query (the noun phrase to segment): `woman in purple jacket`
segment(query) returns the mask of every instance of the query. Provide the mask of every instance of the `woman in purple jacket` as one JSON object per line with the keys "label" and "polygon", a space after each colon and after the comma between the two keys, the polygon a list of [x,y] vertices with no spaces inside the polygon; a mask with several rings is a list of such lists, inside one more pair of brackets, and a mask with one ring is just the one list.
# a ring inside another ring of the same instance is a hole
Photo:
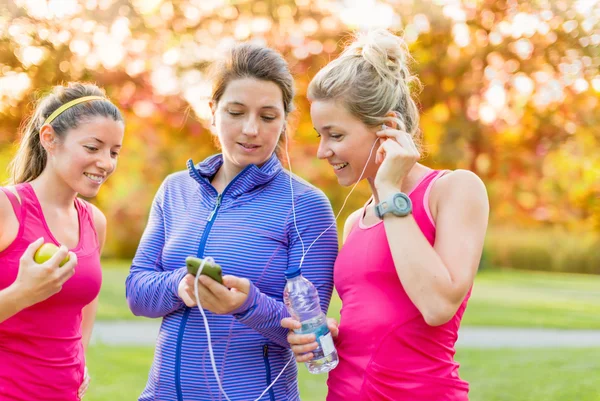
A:
{"label": "woman in purple jacket", "polygon": [[[333,286],[333,266],[338,250],[337,235],[330,203],[321,191],[283,169],[275,153],[285,136],[286,120],[292,109],[293,81],[287,64],[279,54],[268,48],[244,44],[234,47],[217,70],[211,102],[214,128],[222,148],[222,154],[215,155],[196,165],[189,161],[187,170],[172,174],[164,181],[155,198],[146,228],[126,282],[127,297],[130,308],[137,315],[163,319],[148,383],[139,400],[213,400],[222,398],[211,364],[206,332],[194,295],[194,277],[186,273],[185,260],[187,256],[211,257],[224,269],[224,286],[203,275],[199,281],[199,296],[208,318],[217,369],[224,389],[231,400],[256,400],[286,366],[292,356],[286,337],[288,332],[278,324],[288,314],[282,300],[285,283],[284,270],[302,263],[303,275],[313,282],[319,291],[323,312],[327,310]],[[259,400],[299,400],[296,363],[290,363],[278,380]],[[307,254],[306,249],[323,231],[325,232]]]}

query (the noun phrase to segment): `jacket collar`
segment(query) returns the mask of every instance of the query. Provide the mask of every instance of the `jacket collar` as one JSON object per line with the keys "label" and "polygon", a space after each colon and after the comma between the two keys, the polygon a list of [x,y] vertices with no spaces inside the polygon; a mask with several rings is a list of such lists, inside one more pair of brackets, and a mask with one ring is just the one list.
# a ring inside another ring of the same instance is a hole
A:
{"label": "jacket collar", "polygon": [[[223,192],[223,196],[230,196],[237,197],[269,182],[283,170],[283,168],[275,153],[260,167],[253,164],[246,166],[227,186]],[[190,176],[200,184],[205,189],[211,191],[214,195],[216,192],[210,182],[211,178],[215,175],[223,163],[223,154],[216,154],[195,165],[191,159],[188,160],[187,165]]]}

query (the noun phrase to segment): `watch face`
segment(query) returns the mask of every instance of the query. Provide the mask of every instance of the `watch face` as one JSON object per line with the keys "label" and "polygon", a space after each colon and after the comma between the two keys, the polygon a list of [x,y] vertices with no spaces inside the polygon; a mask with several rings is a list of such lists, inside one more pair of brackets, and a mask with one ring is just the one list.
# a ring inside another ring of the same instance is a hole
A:
{"label": "watch face", "polygon": [[394,199],[394,204],[397,209],[401,210],[405,210],[408,208],[408,204],[407,200],[403,197],[399,196],[396,196]]}

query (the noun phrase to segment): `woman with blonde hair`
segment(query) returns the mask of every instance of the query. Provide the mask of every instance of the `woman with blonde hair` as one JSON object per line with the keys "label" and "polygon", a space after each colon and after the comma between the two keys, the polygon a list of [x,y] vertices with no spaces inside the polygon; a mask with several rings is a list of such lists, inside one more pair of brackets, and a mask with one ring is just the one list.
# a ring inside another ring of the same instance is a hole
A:
{"label": "woman with blonde hair", "polygon": [[[317,156],[331,164],[341,185],[349,186],[366,177],[373,194],[364,207],[350,215],[345,224],[343,236],[344,243],[334,266],[334,283],[342,301],[340,324],[330,323],[339,355],[339,365],[329,373],[327,400],[463,401],[468,399],[468,383],[460,379],[454,356],[460,322],[465,310],[482,251],[489,210],[486,187],[474,173],[463,170],[434,170],[420,163],[419,109],[411,96],[411,89],[418,86],[418,80],[408,69],[409,55],[405,41],[385,30],[376,30],[359,36],[340,56],[317,73],[308,89],[313,125],[321,137]],[[299,362],[310,360],[317,345],[313,336],[289,333],[288,339]],[[281,322],[287,329],[299,329],[299,323],[289,318]]]}

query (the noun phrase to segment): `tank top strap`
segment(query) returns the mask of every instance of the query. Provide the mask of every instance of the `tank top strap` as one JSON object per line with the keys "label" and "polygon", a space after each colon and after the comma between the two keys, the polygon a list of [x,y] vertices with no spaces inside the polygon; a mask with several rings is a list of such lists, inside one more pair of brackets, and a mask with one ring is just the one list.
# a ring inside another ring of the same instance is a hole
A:
{"label": "tank top strap", "polygon": [[437,179],[444,175],[449,170],[433,170],[427,174],[411,192],[409,195],[413,205],[413,215],[417,224],[427,239],[432,245],[434,244],[436,231],[435,224],[429,206],[429,194],[433,186]]}
{"label": "tank top strap", "polygon": [[0,190],[5,193],[11,204],[15,213],[15,215],[19,221],[19,223],[22,219],[22,212],[23,208],[20,201],[19,200],[15,194],[10,190],[4,187],[0,187]]}
{"label": "tank top strap", "polygon": [[410,191],[409,196],[414,196],[412,195],[418,196],[424,193],[431,184],[431,183],[440,172],[440,170],[433,170],[424,176],[423,176],[416,186]]}
{"label": "tank top strap", "polygon": [[90,203],[80,198],[76,198],[76,205],[80,219],[80,230],[82,230],[81,236],[83,241],[86,242],[91,240],[94,246],[98,248],[99,244],[94,218],[93,208]]}
{"label": "tank top strap", "polygon": [[428,204],[429,206],[429,196],[432,188],[436,181],[444,175],[450,171],[451,170],[437,170],[435,174],[429,180],[423,194],[423,205],[426,211],[428,212],[428,216],[431,218],[430,210]]}

